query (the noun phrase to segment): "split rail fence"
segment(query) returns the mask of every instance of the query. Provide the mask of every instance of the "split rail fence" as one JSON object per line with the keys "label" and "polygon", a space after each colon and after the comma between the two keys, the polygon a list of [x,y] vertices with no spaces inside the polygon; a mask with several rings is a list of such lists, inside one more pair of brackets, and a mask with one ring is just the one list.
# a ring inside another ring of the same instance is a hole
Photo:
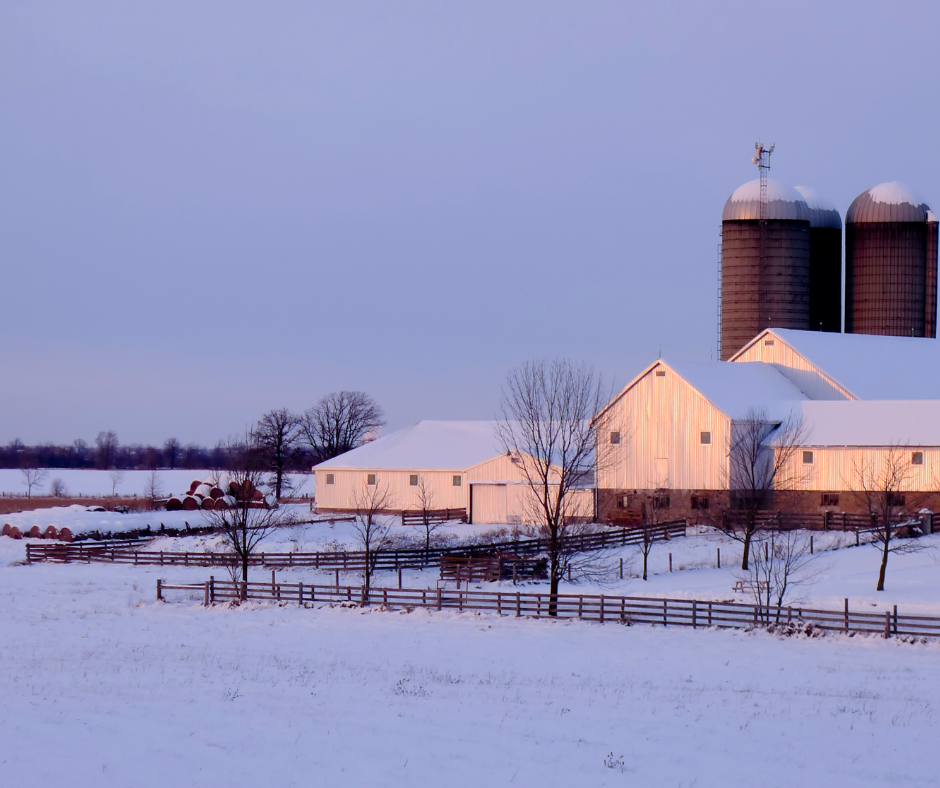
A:
{"label": "split rail fence", "polygon": [[559,594],[554,597],[546,593],[516,592],[489,592],[472,590],[371,588],[366,599],[362,587],[278,582],[273,576],[270,582],[247,582],[211,579],[200,584],[171,584],[157,580],[157,600],[166,601],[166,591],[187,591],[199,594],[205,605],[242,600],[270,601],[302,605],[340,603],[381,605],[388,609],[424,608],[438,610],[476,611],[507,616],[545,618],[578,619],[603,623],[642,624],[699,628],[715,627],[739,629],[789,623],[812,624],[814,628],[834,632],[940,638],[940,617],[899,615],[897,608],[882,613],[850,610],[847,599],[843,611],[788,606],[781,607],[729,602],[622,596]]}
{"label": "split rail fence", "polygon": [[[230,566],[234,559],[232,553],[214,552],[188,552],[139,550],[125,544],[113,546],[106,543],[53,543],[49,544],[27,544],[26,549],[27,562],[53,561],[58,562],[104,562],[151,566]],[[548,547],[548,539],[537,538],[444,548],[382,551],[375,554],[376,570],[392,570],[422,566],[439,566],[442,557],[469,557],[508,553],[517,556],[534,556],[545,552]],[[646,539],[661,541],[685,535],[687,521],[676,521],[645,529],[615,529],[566,537],[562,547],[569,552],[583,552],[642,543]],[[364,552],[258,552],[250,557],[249,565],[253,567],[282,568],[306,568],[351,571],[363,571],[365,564]]]}

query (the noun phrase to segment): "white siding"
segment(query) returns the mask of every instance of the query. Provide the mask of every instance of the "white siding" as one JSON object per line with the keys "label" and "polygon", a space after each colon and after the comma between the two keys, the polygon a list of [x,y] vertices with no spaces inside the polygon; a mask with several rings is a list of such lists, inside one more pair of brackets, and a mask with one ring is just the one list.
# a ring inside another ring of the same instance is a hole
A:
{"label": "white siding", "polygon": [[[797,479],[796,490],[831,492],[858,490],[864,486],[859,477],[859,469],[867,469],[878,478],[891,451],[891,447],[805,447],[814,453],[812,465],[803,464],[802,449],[796,453],[787,471],[787,477]],[[940,448],[934,447],[925,448],[906,446],[898,449],[904,462],[910,463],[912,451],[924,452],[924,464],[919,466],[910,465],[902,487],[903,491],[915,491],[924,492],[936,490],[940,487]]]}
{"label": "white siding", "polygon": [[852,394],[797,352],[780,337],[764,332],[730,359],[733,362],[763,362],[772,364],[783,374],[804,392],[808,398],[816,400],[833,400],[856,399]]}
{"label": "white siding", "polygon": [[[599,452],[598,487],[608,489],[653,489],[662,486],[674,489],[719,490],[727,487],[727,456],[730,439],[730,420],[664,362],[658,362],[625,390],[609,407],[597,421]],[[609,441],[610,432],[619,430],[622,435],[621,446],[612,446]],[[703,446],[700,437],[702,432],[710,432],[711,443]],[[666,371],[664,376],[656,376],[656,370]]]}
{"label": "white siding", "polygon": [[[318,509],[328,510],[335,509],[354,510],[356,498],[365,488],[368,474],[375,473],[377,484],[388,488],[390,495],[390,510],[411,510],[419,508],[418,497],[418,488],[410,486],[410,475],[416,474],[425,481],[433,496],[432,509],[466,508],[468,501],[468,488],[465,473],[460,470],[385,470],[339,469],[331,468],[316,471],[316,505]],[[455,487],[452,480],[455,475],[461,476],[462,486]],[[329,473],[334,476],[334,485],[326,484],[326,477]]]}

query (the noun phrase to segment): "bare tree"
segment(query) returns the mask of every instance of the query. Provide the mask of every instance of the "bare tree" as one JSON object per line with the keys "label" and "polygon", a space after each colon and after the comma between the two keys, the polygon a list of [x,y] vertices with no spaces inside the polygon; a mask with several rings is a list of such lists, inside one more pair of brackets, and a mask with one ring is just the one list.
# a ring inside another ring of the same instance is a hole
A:
{"label": "bare tree", "polygon": [[654,491],[647,499],[644,505],[643,519],[639,527],[642,538],[640,545],[643,566],[642,571],[642,580],[648,580],[648,559],[655,541],[656,530],[669,506],[669,491],[661,488]]}
{"label": "bare tree", "polygon": [[42,484],[48,475],[46,469],[32,468],[24,468],[20,470],[23,477],[23,483],[27,488],[27,498],[31,498],[31,492],[34,487]]}
{"label": "bare tree", "polygon": [[434,498],[433,489],[428,485],[426,480],[423,476],[419,476],[416,494],[416,502],[423,518],[420,523],[413,527],[423,529],[425,537],[425,551],[430,552],[430,546],[431,534],[443,526],[442,522],[432,520],[433,502]]}
{"label": "bare tree", "polygon": [[150,501],[151,509],[155,508],[157,500],[163,497],[162,477],[160,473],[154,469],[147,475],[144,491],[144,496]]}
{"label": "bare tree", "polygon": [[810,549],[809,540],[798,531],[774,529],[760,532],[754,542],[747,577],[756,605],[766,608],[768,615],[772,606],[776,608],[775,622],[779,623],[782,606],[795,589],[811,580],[812,574],[808,570],[808,566],[815,558]]}
{"label": "bare tree", "polygon": [[236,490],[235,503],[225,508],[202,510],[202,515],[206,523],[221,533],[241,572],[241,580],[247,583],[250,560],[259,544],[276,530],[296,525],[299,519],[289,510],[278,505],[256,500],[255,491],[259,490],[264,476],[264,470],[243,467],[229,472],[230,488]]}
{"label": "bare tree", "polygon": [[891,446],[880,460],[866,458],[853,463],[852,479],[849,484],[855,498],[868,513],[873,527],[873,543],[881,552],[881,560],[876,591],[884,591],[888,558],[891,553],[909,553],[921,549],[921,545],[909,539],[899,539],[905,535],[910,536],[910,529],[919,505],[912,493],[906,492],[913,470],[909,452],[898,446]]}
{"label": "bare tree", "polygon": [[592,423],[606,403],[600,378],[589,367],[564,359],[530,361],[510,371],[502,394],[501,418],[497,423],[498,438],[504,450],[517,461],[538,510],[538,526],[547,539],[550,591],[549,615],[556,615],[558,587],[567,567],[564,540],[573,524],[583,522],[585,512],[579,511],[580,500],[576,493],[603,459],[598,456],[597,434]]}
{"label": "bare tree", "polygon": [[106,469],[111,468],[114,464],[119,443],[117,435],[113,430],[99,432],[96,438],[96,459],[99,468]]}
{"label": "bare tree", "polygon": [[304,437],[318,462],[322,462],[344,453],[375,438],[379,430],[385,423],[383,410],[367,393],[356,391],[341,391],[327,394],[303,414],[301,425]]}
{"label": "bare tree", "polygon": [[379,552],[389,543],[391,523],[380,518],[383,512],[391,508],[393,501],[387,485],[376,479],[374,484],[366,484],[355,494],[355,517],[353,528],[357,535],[364,554],[364,562],[362,596],[362,605],[368,601],[371,582]]}
{"label": "bare tree", "polygon": [[164,442],[163,450],[165,463],[171,469],[175,469],[179,460],[182,451],[182,447],[178,439],[171,437]]}
{"label": "bare tree", "polygon": [[752,538],[759,527],[759,513],[769,505],[775,492],[789,491],[795,488],[804,475],[800,470],[803,465],[795,462],[799,449],[807,442],[808,431],[801,415],[792,414],[782,420],[771,420],[764,409],[752,408],[747,411],[743,419],[732,422],[727,471],[731,510],[722,517],[721,528],[729,537],[743,544],[742,571],[748,571]]}
{"label": "bare tree", "polygon": [[112,497],[116,495],[116,488],[123,480],[125,476],[125,472],[122,470],[115,469],[108,474],[112,484]]}
{"label": "bare tree", "polygon": [[282,408],[267,413],[259,420],[252,432],[253,442],[266,468],[274,474],[273,492],[276,499],[280,500],[284,486],[288,464],[302,435],[300,428],[300,418],[286,409]]}
{"label": "bare tree", "polygon": [[52,479],[50,486],[50,494],[54,497],[59,498],[66,497],[68,494],[67,486],[61,478],[57,477]]}

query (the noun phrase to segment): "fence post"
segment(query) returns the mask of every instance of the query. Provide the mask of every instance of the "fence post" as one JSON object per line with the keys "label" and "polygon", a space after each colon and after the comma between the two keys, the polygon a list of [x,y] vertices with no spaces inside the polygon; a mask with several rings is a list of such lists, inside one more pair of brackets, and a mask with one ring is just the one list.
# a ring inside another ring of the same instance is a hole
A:
{"label": "fence post", "polygon": [[339,582],[339,568],[335,568],[335,586],[338,593],[340,585]]}
{"label": "fence post", "polygon": [[897,605],[894,605],[893,610],[893,633],[896,637],[898,633],[898,618]]}
{"label": "fence post", "polygon": [[302,580],[298,586],[298,605],[302,606],[303,602],[304,586]]}
{"label": "fence post", "polygon": [[708,626],[711,627],[712,625],[712,603],[710,600],[708,603]]}
{"label": "fence post", "polygon": [[855,531],[856,546],[860,546],[860,540],[859,531],[857,527]]}
{"label": "fence post", "polygon": [[693,599],[692,606],[692,625],[693,629],[697,629],[697,601]]}
{"label": "fence post", "polygon": [[672,554],[670,551],[669,556],[669,572],[673,572],[673,565]]}
{"label": "fence post", "polygon": [[813,535],[810,535],[810,543],[809,541],[810,547],[810,552],[812,556],[814,553],[814,539]]}
{"label": "fence post", "polygon": [[622,582],[624,576],[623,571],[623,559],[621,556],[619,563],[619,578]]}
{"label": "fence post", "polygon": [[715,549],[717,549],[717,568],[720,569],[721,567],[720,551],[720,547]]}
{"label": "fence post", "polygon": [[520,593],[516,591],[516,617],[521,617],[521,606]]}
{"label": "fence post", "polygon": [[247,585],[247,581],[241,580],[243,581],[239,581],[239,585],[240,601],[247,601],[248,596]]}
{"label": "fence post", "polygon": [[209,581],[210,603],[214,604],[215,599],[214,598],[214,576],[210,576]]}
{"label": "fence post", "polygon": [[886,639],[890,638],[891,623],[889,611],[885,611],[885,623],[884,638]]}
{"label": "fence post", "polygon": [[271,574],[271,589],[272,597],[276,597],[276,586],[275,571],[277,570],[272,569]]}
{"label": "fence post", "polygon": [[844,598],[844,620],[845,632],[848,633],[849,629],[849,602],[848,598]]}
{"label": "fence post", "polygon": [[162,594],[162,581],[159,577],[156,582],[156,591],[157,601],[163,601]]}
{"label": "fence post", "polygon": [[442,608],[442,592],[440,586],[437,589],[437,609],[439,612]]}
{"label": "fence post", "polygon": [[402,588],[402,573],[403,567],[399,565],[398,570],[398,589],[401,590]]}
{"label": "fence post", "polygon": [[663,621],[664,627],[668,625],[668,604],[666,599],[663,599]]}

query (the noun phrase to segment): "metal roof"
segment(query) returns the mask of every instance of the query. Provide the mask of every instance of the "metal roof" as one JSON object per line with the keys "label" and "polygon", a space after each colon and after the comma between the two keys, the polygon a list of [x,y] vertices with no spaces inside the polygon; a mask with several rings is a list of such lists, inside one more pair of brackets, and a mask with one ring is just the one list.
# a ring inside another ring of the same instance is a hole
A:
{"label": "metal roof", "polygon": [[806,445],[816,447],[860,446],[869,447],[912,446],[940,446],[940,400],[884,401],[863,400],[855,401],[827,401],[817,400],[797,403],[794,410],[802,415],[808,434]]}
{"label": "metal roof", "polygon": [[861,193],[849,206],[845,218],[846,223],[903,222],[927,222],[929,207],[923,199],[915,195],[909,187],[902,183],[895,181],[881,184]]}
{"label": "metal roof", "polygon": [[[799,192],[769,179],[768,184],[765,220],[787,220],[810,221],[810,209]],[[760,184],[758,179],[744,184],[734,191],[725,204],[722,214],[722,221],[745,220],[760,220]]]}
{"label": "metal roof", "polygon": [[803,186],[796,186],[795,190],[803,197],[810,211],[809,221],[812,228],[842,229],[841,215],[833,203],[819,195],[814,188]]}

